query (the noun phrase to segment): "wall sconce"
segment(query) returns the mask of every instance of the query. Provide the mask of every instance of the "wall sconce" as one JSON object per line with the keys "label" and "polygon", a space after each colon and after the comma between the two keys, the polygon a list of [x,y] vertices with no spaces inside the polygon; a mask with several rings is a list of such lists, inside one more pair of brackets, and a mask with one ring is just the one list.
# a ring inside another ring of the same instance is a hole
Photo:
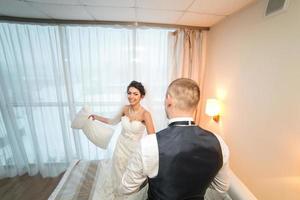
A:
{"label": "wall sconce", "polygon": [[220,116],[220,112],[221,108],[219,103],[217,99],[207,99],[206,103],[205,112],[208,116],[213,117],[213,119],[215,122],[219,122]]}

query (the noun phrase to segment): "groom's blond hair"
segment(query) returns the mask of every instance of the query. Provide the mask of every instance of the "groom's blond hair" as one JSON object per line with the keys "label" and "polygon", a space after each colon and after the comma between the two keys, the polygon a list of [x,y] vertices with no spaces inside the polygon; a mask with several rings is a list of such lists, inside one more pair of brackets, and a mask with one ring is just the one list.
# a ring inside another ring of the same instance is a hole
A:
{"label": "groom's blond hair", "polygon": [[199,87],[197,83],[191,79],[185,78],[180,78],[175,80],[169,85],[169,86],[167,90],[167,94],[171,96],[175,102],[174,106],[179,109],[182,110],[186,110],[195,109],[198,105],[200,98],[200,91]]}

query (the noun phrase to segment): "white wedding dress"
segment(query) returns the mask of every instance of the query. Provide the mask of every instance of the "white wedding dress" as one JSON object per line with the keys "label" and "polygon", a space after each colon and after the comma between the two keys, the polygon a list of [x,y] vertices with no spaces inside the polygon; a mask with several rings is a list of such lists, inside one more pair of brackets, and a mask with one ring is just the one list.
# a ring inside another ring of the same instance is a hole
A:
{"label": "white wedding dress", "polygon": [[131,121],[127,116],[123,116],[121,119],[122,130],[117,141],[112,160],[101,161],[101,169],[97,175],[97,185],[95,189],[95,193],[92,199],[105,200],[113,200],[117,199],[124,200],[122,199],[131,200],[143,200],[147,199],[147,186],[138,192],[130,195],[121,196],[117,194],[117,190],[121,183],[122,176],[126,169],[129,160],[137,147],[138,144],[143,135],[145,130],[145,126],[142,122],[138,121]]}

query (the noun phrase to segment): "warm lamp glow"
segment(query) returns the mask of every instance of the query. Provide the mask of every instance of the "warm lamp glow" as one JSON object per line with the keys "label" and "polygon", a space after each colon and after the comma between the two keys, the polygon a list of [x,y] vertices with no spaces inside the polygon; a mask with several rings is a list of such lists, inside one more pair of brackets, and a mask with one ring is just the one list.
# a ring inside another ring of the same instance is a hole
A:
{"label": "warm lamp glow", "polygon": [[217,89],[216,94],[217,99],[221,100],[222,101],[226,98],[227,94],[226,90],[222,88],[218,88],[220,89]]}
{"label": "warm lamp glow", "polygon": [[205,113],[209,116],[215,116],[219,114],[220,112],[220,107],[219,102],[215,99],[207,99],[206,104]]}
{"label": "warm lamp glow", "polygon": [[220,111],[221,110],[220,105],[218,101],[219,100],[213,99],[207,99],[206,103],[205,112],[207,115],[213,117],[213,119],[217,122],[219,121],[219,117]]}

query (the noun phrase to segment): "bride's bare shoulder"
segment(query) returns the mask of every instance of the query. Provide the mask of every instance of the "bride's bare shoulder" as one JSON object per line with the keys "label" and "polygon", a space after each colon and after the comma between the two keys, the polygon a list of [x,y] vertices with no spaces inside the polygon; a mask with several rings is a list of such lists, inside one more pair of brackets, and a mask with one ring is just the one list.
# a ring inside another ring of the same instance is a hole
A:
{"label": "bride's bare shoulder", "polygon": [[143,109],[143,113],[144,117],[146,115],[151,115],[151,114],[146,108],[142,107]]}
{"label": "bride's bare shoulder", "polygon": [[130,105],[124,105],[123,110],[124,115],[125,114],[128,113],[128,112]]}

